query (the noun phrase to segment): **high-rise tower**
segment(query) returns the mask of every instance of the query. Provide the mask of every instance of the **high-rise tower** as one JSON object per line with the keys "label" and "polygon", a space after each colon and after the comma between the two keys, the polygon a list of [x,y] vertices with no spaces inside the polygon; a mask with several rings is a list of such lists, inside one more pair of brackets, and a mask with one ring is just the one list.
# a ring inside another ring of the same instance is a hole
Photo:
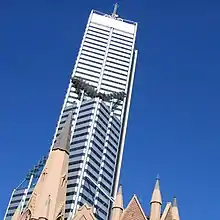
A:
{"label": "high-rise tower", "polygon": [[[75,214],[78,208],[86,203],[94,207],[93,212],[97,219],[103,220],[107,218],[111,205],[114,200],[118,185],[128,118],[135,69],[137,57],[137,50],[135,50],[135,43],[137,27],[137,23],[120,18],[117,14],[117,3],[111,16],[97,11],[91,11],[76,61],[62,108],[51,147],[52,150],[58,139],[70,112],[72,112],[73,116],[71,130],[71,139],[70,144],[68,176],[65,210],[65,217],[67,219]],[[22,199],[24,209],[34,189],[33,178],[35,173],[28,178],[30,183],[27,187],[19,186],[14,190],[5,216],[5,220],[10,219]],[[36,168],[43,167],[42,162],[41,165]]]}

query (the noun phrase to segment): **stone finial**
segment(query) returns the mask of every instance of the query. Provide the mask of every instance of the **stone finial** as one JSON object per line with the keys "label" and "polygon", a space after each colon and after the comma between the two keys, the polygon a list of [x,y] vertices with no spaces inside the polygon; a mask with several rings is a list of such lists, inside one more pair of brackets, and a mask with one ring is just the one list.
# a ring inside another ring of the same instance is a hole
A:
{"label": "stone finial", "polygon": [[172,205],[173,207],[177,207],[177,200],[175,196],[173,197],[173,201]]}
{"label": "stone finial", "polygon": [[173,220],[180,220],[178,207],[177,204],[177,200],[175,196],[173,199],[172,208],[172,212]]}

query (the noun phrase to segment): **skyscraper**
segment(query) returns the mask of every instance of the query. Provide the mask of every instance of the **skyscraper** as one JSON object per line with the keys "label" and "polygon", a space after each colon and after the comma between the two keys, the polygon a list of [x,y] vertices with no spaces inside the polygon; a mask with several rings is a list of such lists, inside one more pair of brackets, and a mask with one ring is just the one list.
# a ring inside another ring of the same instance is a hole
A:
{"label": "skyscraper", "polygon": [[[129,111],[134,76],[137,57],[137,50],[135,50],[135,43],[137,27],[137,23],[120,18],[117,14],[117,3],[111,16],[97,11],[91,11],[79,51],[62,108],[53,140],[51,149],[56,143],[63,127],[70,112],[73,112],[73,117],[71,130],[70,153],[69,157],[68,180],[66,196],[66,206],[65,217],[67,219],[75,214],[78,208],[86,203],[94,207],[94,214],[97,219],[103,220],[107,218],[111,205],[114,200],[118,186]],[[13,193],[5,217],[6,220],[10,219],[22,199],[24,208],[34,188],[35,181],[37,178],[36,171],[39,172],[44,165],[46,159],[44,159],[34,168],[32,173],[26,179],[31,183],[27,186],[22,183]]]}

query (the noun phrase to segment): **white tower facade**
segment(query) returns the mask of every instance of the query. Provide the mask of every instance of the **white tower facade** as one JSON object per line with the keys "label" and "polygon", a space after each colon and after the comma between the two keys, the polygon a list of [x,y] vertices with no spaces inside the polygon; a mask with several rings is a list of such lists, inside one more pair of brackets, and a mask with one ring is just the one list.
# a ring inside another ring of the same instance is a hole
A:
{"label": "white tower facade", "polygon": [[[137,57],[137,50],[135,50],[135,43],[137,28],[137,23],[119,18],[116,14],[116,9],[111,16],[100,12],[92,10],[90,14],[71,78],[54,136],[52,147],[60,133],[70,111],[73,111],[72,134],[70,145],[70,150],[66,204],[65,219],[70,219],[76,212],[79,207],[86,203],[90,205],[94,206],[94,213],[97,219],[104,220],[108,217],[110,207],[115,197],[118,186],[124,145],[132,90],[134,76]],[[33,188],[29,186],[28,191],[21,189],[17,189],[12,197],[4,219],[9,220],[24,194],[26,192],[26,203]],[[87,89],[79,86],[79,80],[85,84]]]}

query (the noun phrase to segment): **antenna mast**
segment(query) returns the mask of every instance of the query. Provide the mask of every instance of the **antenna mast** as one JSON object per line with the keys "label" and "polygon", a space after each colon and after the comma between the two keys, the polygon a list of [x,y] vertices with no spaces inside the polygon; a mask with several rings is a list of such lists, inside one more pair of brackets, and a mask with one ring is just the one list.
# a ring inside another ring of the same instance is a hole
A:
{"label": "antenna mast", "polygon": [[119,6],[117,2],[114,4],[114,9],[112,15],[112,17],[118,17],[117,12]]}

